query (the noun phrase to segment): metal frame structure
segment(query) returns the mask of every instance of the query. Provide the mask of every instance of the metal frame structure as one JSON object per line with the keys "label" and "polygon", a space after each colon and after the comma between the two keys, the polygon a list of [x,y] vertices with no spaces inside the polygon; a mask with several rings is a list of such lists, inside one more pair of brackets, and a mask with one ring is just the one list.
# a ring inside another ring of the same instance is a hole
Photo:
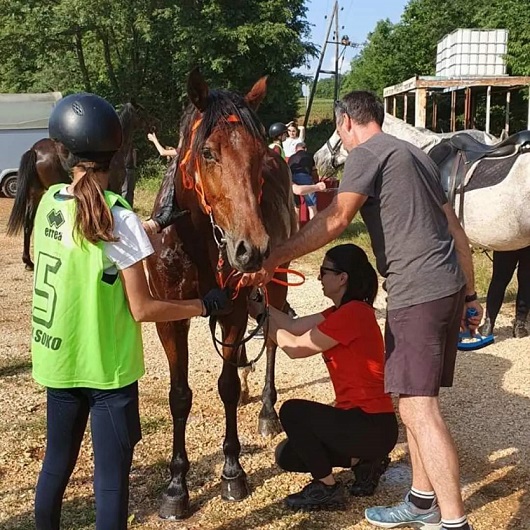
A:
{"label": "metal frame structure", "polygon": [[[486,132],[490,132],[491,87],[502,87],[507,89],[506,94],[505,131],[509,135],[509,119],[511,95],[512,90],[530,87],[530,76],[469,77],[457,77],[415,76],[401,83],[384,88],[383,95],[386,111],[396,116],[397,110],[397,97],[404,97],[404,122],[408,117],[408,100],[411,93],[415,99],[415,109],[414,126],[426,128],[428,94],[440,92],[451,92],[451,132],[456,131],[456,106],[457,92],[461,90],[465,91],[465,105],[464,120],[466,129],[472,128],[474,117],[474,94],[473,89],[479,87],[486,87]],[[433,100],[432,127],[436,131],[437,113],[437,107],[436,100]],[[530,99],[529,97],[527,124],[527,128],[530,129]]]}

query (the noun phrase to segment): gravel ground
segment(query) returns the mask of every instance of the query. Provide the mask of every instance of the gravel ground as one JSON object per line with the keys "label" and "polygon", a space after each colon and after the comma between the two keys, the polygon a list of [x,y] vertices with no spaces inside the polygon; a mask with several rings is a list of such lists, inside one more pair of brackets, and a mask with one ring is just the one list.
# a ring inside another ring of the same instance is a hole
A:
{"label": "gravel ground", "polygon": [[[147,372],[140,384],[143,439],[136,449],[131,482],[131,527],[146,529],[158,528],[236,530],[243,529],[365,529],[373,528],[362,520],[365,507],[400,501],[410,482],[409,463],[403,436],[392,454],[392,462],[375,496],[367,499],[352,499],[345,512],[291,513],[282,507],[284,495],[297,491],[307,483],[308,476],[280,472],[273,463],[273,448],[284,436],[264,440],[257,433],[257,420],[260,407],[259,397],[264,378],[264,362],[260,363],[249,379],[252,401],[239,410],[240,439],[242,443],[242,464],[248,475],[252,495],[240,503],[227,503],[220,499],[220,474],[223,460],[221,448],[224,431],[224,418],[216,387],[221,364],[213,350],[205,321],[197,319],[191,330],[190,379],[194,400],[187,431],[187,446],[191,465],[188,480],[194,514],[184,522],[161,521],[157,516],[159,499],[168,478],[167,461],[171,448],[171,421],[167,404],[168,382],[167,364],[153,325],[144,325]],[[529,530],[530,442],[528,434],[530,423],[530,339],[510,339],[512,304],[505,306],[498,322],[498,338],[495,344],[478,352],[460,354],[455,387],[442,393],[442,403],[461,456],[465,504],[476,530]],[[22,238],[5,238],[5,223],[13,201],[0,198],[0,320],[3,340],[0,349],[0,530],[33,529],[32,516],[34,486],[44,449],[45,393],[30,379],[29,322],[32,273],[25,272],[20,260]],[[326,402],[332,401],[332,392],[324,365],[318,358],[295,362],[279,352],[277,368],[278,405],[289,398],[300,397]],[[63,514],[64,529],[93,529],[90,441],[87,437],[65,498]],[[305,286],[291,291],[288,299],[299,314],[313,312],[326,306],[313,271],[305,270],[309,274]],[[378,315],[382,324],[384,300],[377,300]],[[252,340],[249,355],[256,355],[259,342]],[[339,477],[348,481],[350,472],[340,470]]]}

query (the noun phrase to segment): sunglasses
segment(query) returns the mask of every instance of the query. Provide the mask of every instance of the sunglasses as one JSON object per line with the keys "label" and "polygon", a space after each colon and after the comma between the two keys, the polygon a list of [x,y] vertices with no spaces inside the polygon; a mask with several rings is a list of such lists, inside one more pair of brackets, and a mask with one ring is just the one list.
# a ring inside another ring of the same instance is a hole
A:
{"label": "sunglasses", "polygon": [[331,272],[336,274],[340,274],[344,272],[344,271],[334,268],[320,266],[319,273],[320,273],[320,277],[323,277],[326,273],[327,272]]}

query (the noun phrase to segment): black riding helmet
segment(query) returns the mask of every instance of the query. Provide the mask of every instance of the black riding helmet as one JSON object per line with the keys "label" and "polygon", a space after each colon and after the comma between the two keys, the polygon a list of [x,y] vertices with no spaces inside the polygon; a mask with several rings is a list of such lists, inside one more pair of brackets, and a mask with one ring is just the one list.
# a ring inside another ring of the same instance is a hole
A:
{"label": "black riding helmet", "polygon": [[83,160],[109,159],[120,147],[122,143],[122,128],[120,120],[113,106],[104,99],[94,94],[86,93],[78,93],[67,96],[59,101],[53,110],[49,120],[49,137],[60,142],[74,155]]}
{"label": "black riding helmet", "polygon": [[284,123],[278,122],[272,124],[269,128],[269,136],[271,139],[275,139],[280,136],[287,132],[288,130],[287,126]]}

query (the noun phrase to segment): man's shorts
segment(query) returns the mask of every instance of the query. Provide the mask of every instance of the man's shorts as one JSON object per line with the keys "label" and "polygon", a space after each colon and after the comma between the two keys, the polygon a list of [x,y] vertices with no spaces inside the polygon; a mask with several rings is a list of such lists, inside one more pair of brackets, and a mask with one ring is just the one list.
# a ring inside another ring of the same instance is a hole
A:
{"label": "man's shorts", "polygon": [[440,387],[452,387],[456,358],[458,337],[464,304],[465,288],[458,292],[444,298],[408,307],[388,311],[385,329],[386,358],[385,367],[385,392],[413,396],[438,396]]}

